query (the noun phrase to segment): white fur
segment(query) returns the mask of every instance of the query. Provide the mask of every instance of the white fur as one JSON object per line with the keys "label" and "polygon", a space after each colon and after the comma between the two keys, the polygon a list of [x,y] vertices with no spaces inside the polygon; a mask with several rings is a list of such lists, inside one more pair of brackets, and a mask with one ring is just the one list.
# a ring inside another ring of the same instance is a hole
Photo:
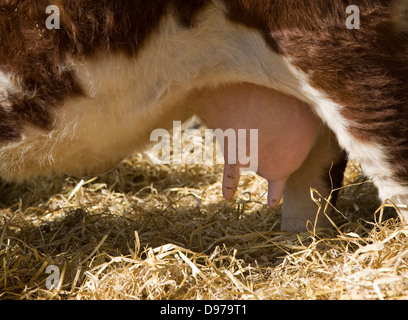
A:
{"label": "white fur", "polygon": [[1,107],[6,111],[11,111],[11,105],[9,101],[9,96],[10,92],[12,92],[16,91],[13,83],[11,80],[9,75],[5,73],[0,71],[0,99]]}

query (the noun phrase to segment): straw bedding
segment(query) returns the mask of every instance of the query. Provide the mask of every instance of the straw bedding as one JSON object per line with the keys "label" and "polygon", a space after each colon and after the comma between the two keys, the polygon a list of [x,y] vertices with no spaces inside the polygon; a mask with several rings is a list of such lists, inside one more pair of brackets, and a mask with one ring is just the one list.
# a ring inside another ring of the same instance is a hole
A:
{"label": "straw bedding", "polygon": [[[358,165],[350,161],[337,208],[340,213],[333,218],[334,228],[316,230],[309,225],[309,232],[291,234],[280,231],[280,208],[272,210],[266,206],[266,182],[253,174],[242,177],[236,199],[230,202],[223,201],[221,194],[222,165],[153,165],[148,151],[126,159],[121,165],[106,175],[82,180],[69,177],[40,178],[20,185],[0,183],[0,299],[285,299],[408,299],[408,228],[394,211],[377,202],[375,189],[362,175]],[[60,273],[56,288],[48,290],[46,285],[49,275],[45,272],[50,265],[58,266]],[[311,195],[321,207],[315,211],[324,214],[326,203],[315,189]]]}

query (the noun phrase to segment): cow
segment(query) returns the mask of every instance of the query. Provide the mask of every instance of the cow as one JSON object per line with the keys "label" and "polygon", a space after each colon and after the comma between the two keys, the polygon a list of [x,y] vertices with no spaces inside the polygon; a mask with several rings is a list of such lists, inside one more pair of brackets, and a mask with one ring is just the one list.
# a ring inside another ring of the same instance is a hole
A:
{"label": "cow", "polygon": [[[323,216],[316,220],[316,206],[310,198],[310,188],[314,187],[325,194],[340,183],[347,157],[360,163],[364,172],[377,186],[380,199],[406,205],[408,201],[408,29],[408,5],[406,0],[151,0],[100,0],[0,0],[0,176],[6,180],[23,180],[35,176],[52,174],[95,175],[111,169],[132,152],[145,146],[155,128],[168,128],[173,120],[182,121],[197,113],[211,127],[258,128],[260,132],[259,174],[269,180],[269,204],[275,207],[283,193],[284,203],[281,229],[291,231],[304,230],[307,221],[315,221],[317,227],[329,224]],[[242,165],[226,161],[223,191],[228,200],[234,195]],[[360,10],[358,27],[350,29],[347,25],[351,6]],[[58,26],[49,28],[50,6],[58,9]]]}

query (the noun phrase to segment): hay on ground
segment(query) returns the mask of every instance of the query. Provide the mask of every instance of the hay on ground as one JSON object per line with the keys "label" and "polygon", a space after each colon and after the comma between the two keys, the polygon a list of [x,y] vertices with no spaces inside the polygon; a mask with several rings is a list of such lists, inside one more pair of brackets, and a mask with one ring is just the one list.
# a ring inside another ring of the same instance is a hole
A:
{"label": "hay on ground", "polygon": [[[304,299],[408,299],[408,228],[393,211],[378,203],[374,186],[365,180],[357,163],[349,164],[338,206],[339,216],[334,219],[335,228],[291,234],[280,231],[280,208],[272,210],[266,206],[266,181],[254,175],[243,176],[237,197],[231,202],[223,201],[221,194],[222,165],[153,165],[148,153],[132,156],[110,173],[101,177],[81,180],[68,177],[41,179],[19,185],[2,183],[0,189],[0,299],[7,299]],[[59,280],[51,290],[47,289],[48,266],[58,266]],[[324,204],[319,214],[324,214]]]}

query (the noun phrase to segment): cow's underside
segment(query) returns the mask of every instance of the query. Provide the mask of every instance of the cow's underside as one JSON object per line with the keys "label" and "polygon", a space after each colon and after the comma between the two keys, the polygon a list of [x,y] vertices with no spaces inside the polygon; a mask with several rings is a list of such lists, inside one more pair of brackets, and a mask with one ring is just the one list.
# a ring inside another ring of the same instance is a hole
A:
{"label": "cow's underside", "polygon": [[332,189],[328,175],[333,163],[340,168],[343,158],[337,142],[347,152],[349,157],[360,162],[365,173],[374,180],[382,200],[390,199],[398,203],[408,203],[408,107],[408,40],[404,1],[361,0],[350,3],[359,7],[361,14],[360,29],[352,30],[345,28],[347,1],[306,1],[290,3],[286,1],[184,1],[180,0],[142,1],[59,1],[62,29],[50,30],[45,27],[46,9],[50,1],[0,0],[0,176],[10,180],[26,179],[36,175],[69,173],[77,175],[96,174],[110,169],[133,151],[146,145],[153,130],[160,127],[170,128],[173,120],[183,120],[203,110],[194,106],[194,93],[201,90],[210,90],[234,83],[246,83],[276,90],[307,103],[323,122],[315,145],[300,169],[291,176],[286,186],[283,229],[294,230],[303,228],[306,220],[312,220],[317,210],[309,195],[309,187],[315,187],[327,194]]}

